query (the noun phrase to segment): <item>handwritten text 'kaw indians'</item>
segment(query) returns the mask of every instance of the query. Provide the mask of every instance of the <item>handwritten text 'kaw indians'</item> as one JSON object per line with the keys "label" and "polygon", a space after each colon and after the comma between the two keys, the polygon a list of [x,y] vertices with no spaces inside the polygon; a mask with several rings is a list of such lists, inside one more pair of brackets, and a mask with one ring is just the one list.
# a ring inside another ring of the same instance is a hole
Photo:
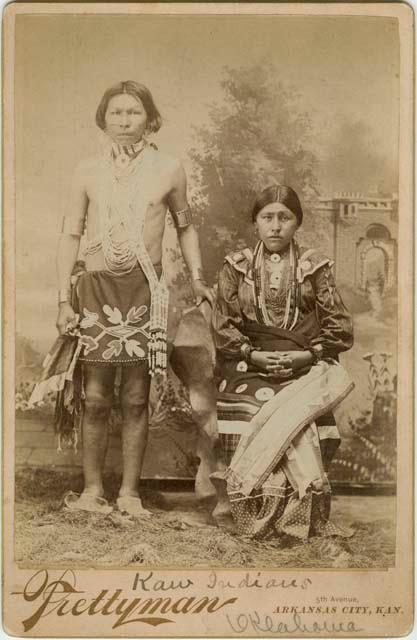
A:
{"label": "handwritten text 'kaw indians'", "polygon": [[[27,582],[22,592],[14,592],[14,595],[22,595],[25,602],[33,604],[33,611],[22,622],[25,632],[33,629],[41,620],[55,616],[61,618],[65,616],[108,616],[113,629],[134,623],[140,623],[155,626],[178,621],[178,615],[223,613],[225,609],[238,601],[238,597],[216,597],[212,590],[217,586],[241,589],[277,588],[286,590],[305,589],[311,585],[311,579],[300,580],[269,579],[265,585],[258,572],[255,576],[247,572],[233,584],[220,580],[214,571],[210,572],[204,586],[206,593],[196,596],[191,592],[195,585],[192,579],[183,577],[179,580],[161,579],[151,571],[134,574],[131,592],[135,595],[127,595],[122,588],[102,589],[95,595],[88,597],[86,592],[78,588],[76,574],[71,570],[65,570],[57,579],[50,577],[47,569],[36,571]],[[136,597],[139,592],[142,597]]]}
{"label": "handwritten text 'kaw indians'", "polygon": [[[103,589],[92,597],[78,597],[86,594],[77,587],[76,573],[68,569],[57,579],[51,579],[47,570],[39,570],[26,583],[23,592],[14,595],[23,595],[24,601],[34,603],[34,611],[22,622],[25,632],[33,629],[39,621],[53,615],[60,617],[67,616],[110,616],[113,629],[133,623],[142,623],[154,626],[175,622],[175,617],[179,614],[213,614],[234,603],[239,599],[235,597],[222,599],[211,595],[197,596],[176,594],[173,598],[166,595],[154,597],[125,597],[123,589]],[[188,582],[186,588],[192,586]]]}

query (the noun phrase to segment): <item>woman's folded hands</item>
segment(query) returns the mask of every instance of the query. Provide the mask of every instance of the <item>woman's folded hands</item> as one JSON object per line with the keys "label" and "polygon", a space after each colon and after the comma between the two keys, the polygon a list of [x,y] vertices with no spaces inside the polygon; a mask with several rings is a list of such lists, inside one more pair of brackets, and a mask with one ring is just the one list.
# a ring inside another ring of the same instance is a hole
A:
{"label": "woman's folded hands", "polygon": [[290,351],[286,352],[274,351],[252,351],[251,356],[251,363],[262,371],[284,378],[292,376],[295,372],[312,364],[313,357],[310,351]]}

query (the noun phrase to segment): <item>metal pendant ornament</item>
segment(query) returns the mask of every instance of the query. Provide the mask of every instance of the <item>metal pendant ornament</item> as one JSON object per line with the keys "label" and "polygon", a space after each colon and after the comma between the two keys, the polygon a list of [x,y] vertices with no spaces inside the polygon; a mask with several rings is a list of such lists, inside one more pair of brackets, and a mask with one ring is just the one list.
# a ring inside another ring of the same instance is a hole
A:
{"label": "metal pendant ornament", "polygon": [[117,168],[122,169],[126,168],[130,160],[129,156],[123,152],[124,153],[121,153],[116,157],[114,161]]}
{"label": "metal pendant ornament", "polygon": [[280,284],[282,269],[281,261],[281,257],[278,253],[274,253],[269,256],[270,268],[270,289],[278,289]]}

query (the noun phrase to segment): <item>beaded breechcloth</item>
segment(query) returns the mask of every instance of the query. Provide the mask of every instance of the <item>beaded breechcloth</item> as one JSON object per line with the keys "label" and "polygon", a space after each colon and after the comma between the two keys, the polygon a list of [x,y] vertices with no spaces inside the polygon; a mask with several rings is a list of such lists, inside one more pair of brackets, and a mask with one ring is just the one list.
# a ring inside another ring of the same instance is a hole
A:
{"label": "beaded breechcloth", "polygon": [[91,271],[83,273],[78,280],[74,293],[74,309],[79,315],[79,323],[81,350],[79,361],[90,364],[110,366],[124,366],[145,363],[148,358],[148,350],[151,294],[148,281],[141,268],[136,268],[130,273],[118,276],[106,271]]}

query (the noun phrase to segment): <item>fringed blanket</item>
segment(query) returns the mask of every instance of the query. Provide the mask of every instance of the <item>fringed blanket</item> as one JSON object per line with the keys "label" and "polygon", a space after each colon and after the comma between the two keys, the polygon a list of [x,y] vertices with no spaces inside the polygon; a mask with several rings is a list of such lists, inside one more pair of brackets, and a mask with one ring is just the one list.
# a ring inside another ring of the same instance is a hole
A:
{"label": "fringed blanket", "polygon": [[77,335],[63,335],[58,337],[44,361],[41,379],[34,388],[28,406],[34,406],[40,402],[48,392],[57,392],[55,415],[55,429],[58,436],[58,450],[70,447],[76,449],[82,420],[82,374],[79,362],[79,357],[82,346]]}

